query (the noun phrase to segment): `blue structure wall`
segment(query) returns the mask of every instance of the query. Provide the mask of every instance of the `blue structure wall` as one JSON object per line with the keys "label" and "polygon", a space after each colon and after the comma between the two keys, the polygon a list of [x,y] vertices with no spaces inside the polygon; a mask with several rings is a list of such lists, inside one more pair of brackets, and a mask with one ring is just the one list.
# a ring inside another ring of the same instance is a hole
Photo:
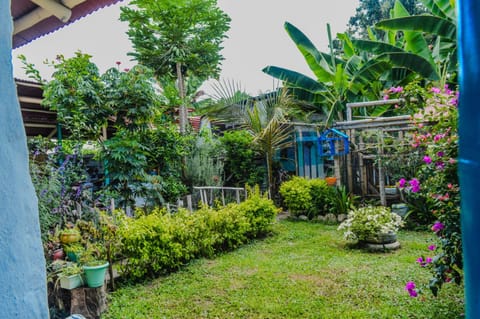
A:
{"label": "blue structure wall", "polygon": [[29,173],[26,139],[14,82],[11,56],[12,52],[12,20],[10,14],[10,1],[0,1],[0,149],[0,301],[0,318],[49,318],[46,288],[46,280],[45,263],[41,241],[36,197]]}

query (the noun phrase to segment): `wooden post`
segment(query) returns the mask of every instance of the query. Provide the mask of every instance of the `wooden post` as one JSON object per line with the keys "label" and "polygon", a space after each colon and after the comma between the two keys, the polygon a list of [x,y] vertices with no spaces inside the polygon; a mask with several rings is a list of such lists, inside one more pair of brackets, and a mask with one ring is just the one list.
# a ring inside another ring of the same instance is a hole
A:
{"label": "wooden post", "polygon": [[382,163],[383,151],[383,130],[379,130],[380,135],[378,138],[378,171],[380,198],[381,205],[386,206],[387,204],[386,200],[385,187],[385,175]]}
{"label": "wooden post", "polygon": [[362,135],[360,133],[359,140],[358,155],[359,159],[360,175],[361,188],[362,196],[365,196],[367,193],[367,188],[368,190],[367,183],[367,173],[366,168],[364,162],[363,153],[362,153],[364,149],[364,144]]}
{"label": "wooden post", "polygon": [[340,185],[341,176],[340,167],[340,161],[339,156],[334,156],[334,174],[336,178],[336,184],[337,186]]}
{"label": "wooden post", "polygon": [[[351,193],[353,190],[353,179],[352,160],[352,149],[347,155],[347,165],[348,185],[348,189]],[[354,138],[355,134],[355,130],[349,130],[348,133],[350,142],[353,147],[354,144],[353,142],[352,135]]]}
{"label": "wooden post", "polygon": [[190,212],[194,211],[193,210],[192,200],[192,196],[193,195],[189,194],[186,196],[187,202],[187,207]]}

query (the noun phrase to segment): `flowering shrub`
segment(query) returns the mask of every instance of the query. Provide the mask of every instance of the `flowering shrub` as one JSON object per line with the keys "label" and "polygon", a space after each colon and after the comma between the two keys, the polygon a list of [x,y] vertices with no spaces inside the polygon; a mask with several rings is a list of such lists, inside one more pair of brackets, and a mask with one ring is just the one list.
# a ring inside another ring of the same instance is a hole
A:
{"label": "flowering shrub", "polygon": [[[458,104],[458,92],[450,90],[446,85],[444,88],[432,88],[423,92],[424,106],[420,111],[415,113],[414,118],[419,131],[413,135],[412,148],[416,151],[423,152],[423,164],[417,174],[416,178],[409,180],[401,179],[398,183],[410,199],[421,198],[429,212],[432,223],[431,229],[438,239],[438,245],[430,245],[427,250],[435,256],[422,256],[417,259],[418,264],[432,271],[433,277],[430,281],[429,288],[435,296],[444,282],[453,282],[460,283],[462,278],[462,251],[460,221],[460,196],[457,169],[458,139],[457,130]],[[408,290],[412,298],[416,296],[415,286],[410,285]]]}
{"label": "flowering shrub", "polygon": [[379,234],[386,234],[399,231],[398,230],[403,224],[402,220],[400,216],[390,211],[390,208],[381,206],[376,207],[372,206],[366,206],[368,207],[363,207],[350,211],[346,220],[339,225],[338,230],[344,230],[344,237],[349,240],[356,240],[363,241],[368,238],[377,236]]}

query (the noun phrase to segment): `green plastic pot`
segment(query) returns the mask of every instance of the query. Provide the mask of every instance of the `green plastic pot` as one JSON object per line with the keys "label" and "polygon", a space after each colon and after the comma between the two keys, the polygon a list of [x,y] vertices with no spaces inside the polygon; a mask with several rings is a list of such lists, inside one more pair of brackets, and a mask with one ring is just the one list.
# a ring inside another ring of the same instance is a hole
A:
{"label": "green plastic pot", "polygon": [[95,288],[103,286],[105,279],[106,271],[109,265],[108,261],[106,263],[101,265],[95,266],[89,266],[85,265],[83,266],[85,278],[86,280],[87,286],[91,288]]}

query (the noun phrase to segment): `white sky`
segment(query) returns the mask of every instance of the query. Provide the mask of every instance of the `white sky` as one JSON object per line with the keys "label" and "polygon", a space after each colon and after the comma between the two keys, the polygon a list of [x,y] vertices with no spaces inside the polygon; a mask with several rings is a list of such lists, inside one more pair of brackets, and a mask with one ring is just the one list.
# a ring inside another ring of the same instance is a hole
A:
{"label": "white sky", "polygon": [[[282,26],[286,20],[306,34],[319,50],[326,51],[328,42],[325,24],[330,23],[333,37],[339,32],[344,32],[350,16],[354,15],[355,9],[358,5],[358,0],[218,0],[218,4],[231,18],[231,28],[225,41],[222,53],[225,59],[222,64],[221,78],[238,81],[251,94],[258,94],[272,89],[277,82],[261,71],[266,65],[274,65],[291,69],[308,75],[312,74],[302,56]],[[120,11],[118,6],[127,4],[125,2],[103,9],[75,23],[13,51],[14,72],[16,77],[26,79],[21,65],[16,57],[20,54],[24,54],[29,62],[35,63],[44,78],[49,78],[52,70],[42,64],[45,59],[54,59],[58,53],[70,58],[78,49],[93,56],[92,61],[96,63],[102,73],[107,69],[115,66],[116,61],[122,61],[121,68],[130,68],[135,64],[127,54],[132,48],[126,34],[128,24],[118,21]]]}

